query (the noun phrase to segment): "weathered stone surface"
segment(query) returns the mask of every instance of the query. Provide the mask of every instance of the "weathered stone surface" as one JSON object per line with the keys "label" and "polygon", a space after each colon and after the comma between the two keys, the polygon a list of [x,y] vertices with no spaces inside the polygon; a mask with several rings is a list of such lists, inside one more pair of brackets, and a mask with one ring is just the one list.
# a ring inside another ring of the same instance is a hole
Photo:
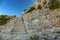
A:
{"label": "weathered stone surface", "polygon": [[[40,39],[38,40],[47,40],[45,39],[50,40],[56,40],[54,39],[56,35],[55,35],[52,33],[60,32],[60,7],[59,9],[51,10],[48,8],[46,8],[44,7],[49,5],[47,5],[49,1],[49,0],[48,1],[46,0],[47,1],[46,5],[43,4],[43,2],[45,1],[41,0],[41,4],[40,1],[40,0],[37,1],[37,2],[33,4],[35,8],[33,11],[26,13],[24,12],[21,17],[17,18],[15,18],[11,19],[8,23],[2,26],[0,26],[0,36],[1,34],[2,38],[5,38],[2,40],[26,40],[24,39],[29,40],[30,40],[30,39],[26,37],[30,37],[31,34],[39,34],[40,35]],[[41,9],[37,9],[38,5],[41,5],[43,7]],[[60,39],[59,36],[56,38],[57,40]],[[48,35],[43,35],[43,34],[47,34]],[[37,3],[37,4],[36,5],[36,3]],[[30,35],[28,35],[28,34],[29,34]],[[42,34],[42,35],[41,36],[41,34]]]}

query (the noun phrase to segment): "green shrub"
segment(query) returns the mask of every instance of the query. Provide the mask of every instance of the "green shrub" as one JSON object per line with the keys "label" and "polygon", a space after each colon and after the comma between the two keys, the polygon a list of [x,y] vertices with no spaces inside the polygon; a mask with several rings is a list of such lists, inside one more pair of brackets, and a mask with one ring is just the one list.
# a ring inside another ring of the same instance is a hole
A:
{"label": "green shrub", "polygon": [[33,7],[29,7],[31,8],[25,13],[31,12],[36,8],[32,6]]}
{"label": "green shrub", "polygon": [[50,0],[49,4],[49,8],[53,10],[59,8],[60,6],[60,2],[56,0]]}
{"label": "green shrub", "polygon": [[0,15],[0,26],[6,24],[7,23],[7,19],[6,18],[5,19],[6,15]]}
{"label": "green shrub", "polygon": [[23,10],[26,11],[28,9]]}

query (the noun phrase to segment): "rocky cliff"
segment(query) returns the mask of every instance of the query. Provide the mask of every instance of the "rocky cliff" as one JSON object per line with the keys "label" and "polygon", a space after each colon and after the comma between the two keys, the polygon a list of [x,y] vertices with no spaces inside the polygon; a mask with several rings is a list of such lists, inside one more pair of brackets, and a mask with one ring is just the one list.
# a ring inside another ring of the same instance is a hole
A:
{"label": "rocky cliff", "polygon": [[[52,1],[54,3],[54,1],[57,3],[59,1],[57,0],[57,2],[54,0],[53,1],[52,0],[50,1],[50,0],[37,0],[30,8],[23,13],[22,18],[23,18],[24,24],[26,28],[28,33],[32,32],[31,33],[36,33],[37,32],[39,33],[39,32],[42,32],[42,33],[53,33],[53,32],[56,32],[60,30],[60,8],[59,8],[60,6],[57,8],[56,4],[55,5],[50,4],[50,6],[48,5]],[[53,8],[53,6],[56,6],[54,9],[51,9],[51,7]],[[50,7],[50,6],[52,6]],[[46,2],[46,3],[45,2]],[[45,4],[44,4],[45,3]],[[60,5],[60,4],[59,5]]]}
{"label": "rocky cliff", "polygon": [[[56,33],[56,32],[60,32],[60,8],[59,8],[60,6],[59,7],[55,7],[54,9],[53,6],[56,6],[54,5],[52,6],[52,8],[50,7],[51,6],[51,3],[50,6],[48,5],[51,1],[50,0],[36,0],[36,2],[30,8],[24,11],[21,17],[18,18],[13,18],[13,19],[11,19],[8,23],[2,26],[0,26],[0,34],[17,35],[17,34],[21,34],[22,35],[22,34],[35,34],[36,33],[40,34],[40,33],[44,33],[44,34]],[[53,8],[53,9],[52,8]]]}

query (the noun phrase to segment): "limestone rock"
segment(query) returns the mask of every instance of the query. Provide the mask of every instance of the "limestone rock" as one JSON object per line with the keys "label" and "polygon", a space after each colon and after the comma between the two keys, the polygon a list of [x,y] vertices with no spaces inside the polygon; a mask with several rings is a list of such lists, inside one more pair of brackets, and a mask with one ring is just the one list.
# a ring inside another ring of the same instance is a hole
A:
{"label": "limestone rock", "polygon": [[[55,27],[60,27],[60,7],[59,9],[51,10],[48,8],[40,6],[43,8],[39,9],[37,8],[33,10],[32,11],[27,13],[25,12],[23,12],[22,16],[18,18],[14,18],[9,21],[8,22],[6,25],[0,26],[0,29],[1,33],[11,34],[12,32],[12,34],[19,33],[35,33],[36,32],[37,33],[46,31],[48,29],[52,29],[53,27],[57,28]],[[36,0],[38,1],[36,2],[31,6],[37,7],[39,6],[37,5],[43,5],[44,1],[48,2],[45,4],[47,7],[49,0],[43,0],[45,1],[40,0]],[[37,3],[37,4],[36,5],[36,3]],[[34,6],[34,5],[35,5],[36,6]]]}
{"label": "limestone rock", "polygon": [[[49,0],[37,0],[37,2],[36,2],[32,5],[35,9],[32,10],[31,12],[29,8],[28,10],[24,11],[21,17],[18,17],[18,18],[14,18],[9,21],[9,20],[8,23],[2,26],[0,26],[0,34],[2,34],[4,39],[5,38],[5,36],[8,38],[6,39],[7,40],[9,37],[11,40],[20,40],[20,36],[21,36],[21,40],[25,40],[25,38],[26,36],[30,36],[31,34],[46,34],[49,35],[49,38],[53,40],[54,38],[50,38],[50,36],[52,34],[52,37],[53,37],[53,33],[55,33],[55,32],[60,32],[60,8],[54,10],[50,10],[49,7],[46,8],[46,6],[48,6],[48,2],[49,2]],[[41,5],[41,9],[38,9],[38,5]],[[46,4],[43,4],[44,1],[46,1]],[[4,36],[4,34],[6,35]],[[44,40],[43,38],[42,40]],[[38,3],[36,4],[36,3]],[[28,34],[30,34],[28,35]],[[26,35],[24,36],[24,35]],[[42,37],[42,35],[41,36]],[[29,10],[29,11],[28,10]],[[27,12],[28,11],[28,12]],[[50,35],[49,35],[50,34]],[[55,35],[54,35],[55,36]],[[27,40],[28,40],[28,39]]]}

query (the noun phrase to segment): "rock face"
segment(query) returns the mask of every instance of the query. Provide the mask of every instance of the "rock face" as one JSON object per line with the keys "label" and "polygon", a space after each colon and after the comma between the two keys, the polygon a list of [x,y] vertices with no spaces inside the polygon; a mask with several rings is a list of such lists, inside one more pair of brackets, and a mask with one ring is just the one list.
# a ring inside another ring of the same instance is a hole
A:
{"label": "rock face", "polygon": [[[29,36],[28,34],[32,35],[31,34],[41,34],[42,32],[43,34],[50,34],[50,33],[54,33],[54,32],[60,32],[60,8],[54,10],[51,10],[49,9],[48,4],[49,3],[49,0],[38,0],[31,7],[33,6],[34,7],[36,8],[31,11],[29,8],[27,11],[24,11],[24,12],[21,17],[18,18],[13,18],[13,19],[11,19],[8,23],[2,26],[0,26],[0,33],[2,35],[2,38],[4,38],[5,40],[20,40],[20,35],[22,39],[21,40],[26,40],[22,38],[25,38],[27,35]],[[45,5],[43,4],[44,3],[44,1],[46,1],[46,4]],[[38,5],[40,5],[38,9]],[[41,6],[41,9],[40,9],[40,6]],[[5,36],[7,39],[5,39]],[[53,39],[50,39],[50,40],[53,40]],[[45,6],[47,6],[47,8]],[[40,39],[43,40],[43,39]],[[10,39],[10,38],[12,38]],[[29,10],[29,11],[28,10]],[[28,11],[28,12],[27,11]],[[25,35],[25,36],[24,36]],[[27,39],[28,40],[28,39]]]}

